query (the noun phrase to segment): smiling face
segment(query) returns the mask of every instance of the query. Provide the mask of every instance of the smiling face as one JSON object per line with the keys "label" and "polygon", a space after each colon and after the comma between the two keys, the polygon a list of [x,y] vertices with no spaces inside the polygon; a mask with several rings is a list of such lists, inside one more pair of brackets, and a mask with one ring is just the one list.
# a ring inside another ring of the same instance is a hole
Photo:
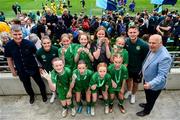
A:
{"label": "smiling face", "polygon": [[22,41],[23,36],[22,31],[11,31],[12,36],[15,43],[19,45],[20,45],[20,44]]}
{"label": "smiling face", "polygon": [[55,70],[56,71],[59,73],[61,73],[62,72],[64,68],[64,64],[62,60],[58,60],[56,61],[55,61],[51,64],[53,64],[53,67]]}
{"label": "smiling face", "polygon": [[98,72],[101,78],[105,78],[104,77],[107,72],[107,68],[103,66],[101,67],[99,67]]}
{"label": "smiling face", "polygon": [[137,28],[130,28],[128,31],[128,35],[131,40],[131,42],[134,42],[132,43],[136,42],[137,38],[139,34],[139,32]]}
{"label": "smiling face", "polygon": [[100,39],[104,38],[105,36],[105,31],[103,30],[99,30],[97,33],[97,38]]}
{"label": "smiling face", "polygon": [[68,48],[69,44],[70,46],[71,40],[67,37],[63,37],[61,40],[61,42],[65,48]]}
{"label": "smiling face", "polygon": [[81,75],[85,72],[86,68],[87,70],[86,64],[78,64],[78,69]]}
{"label": "smiling face", "polygon": [[43,49],[47,52],[50,51],[51,47],[51,43],[50,39],[43,39],[42,41],[42,45]]}
{"label": "smiling face", "polygon": [[86,35],[81,35],[79,40],[80,44],[84,47],[87,45],[88,41],[88,39]]}

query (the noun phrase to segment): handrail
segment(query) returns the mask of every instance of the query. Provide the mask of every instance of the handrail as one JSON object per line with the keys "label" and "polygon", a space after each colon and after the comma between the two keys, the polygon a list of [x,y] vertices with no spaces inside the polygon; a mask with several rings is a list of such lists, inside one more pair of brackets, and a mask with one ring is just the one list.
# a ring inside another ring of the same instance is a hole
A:
{"label": "handrail", "polygon": [[[171,55],[173,61],[172,66],[172,68],[180,68],[180,51],[169,51],[169,52]],[[3,55],[0,55],[0,72],[1,72],[5,73],[10,72],[7,62],[7,61]]]}

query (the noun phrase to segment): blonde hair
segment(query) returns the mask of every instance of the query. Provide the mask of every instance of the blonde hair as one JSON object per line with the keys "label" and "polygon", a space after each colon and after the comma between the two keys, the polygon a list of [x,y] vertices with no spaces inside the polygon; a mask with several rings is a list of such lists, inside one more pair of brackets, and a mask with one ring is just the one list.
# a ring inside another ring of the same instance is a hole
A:
{"label": "blonde hair", "polygon": [[125,44],[125,38],[121,36],[122,37],[117,37],[116,40],[117,43],[119,40],[123,40]]}
{"label": "blonde hair", "polygon": [[97,66],[97,71],[98,71],[100,67],[105,67],[107,70],[107,64],[103,62],[101,64],[100,62]]}

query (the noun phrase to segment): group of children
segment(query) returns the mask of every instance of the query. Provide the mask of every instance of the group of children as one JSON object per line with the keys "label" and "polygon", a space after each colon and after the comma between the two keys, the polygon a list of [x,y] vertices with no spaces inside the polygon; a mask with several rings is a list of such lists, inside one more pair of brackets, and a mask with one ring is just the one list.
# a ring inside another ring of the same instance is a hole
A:
{"label": "group of children", "polygon": [[[92,48],[92,43],[90,43],[90,39],[86,33],[80,33],[79,38],[79,43],[81,44],[76,44],[72,43],[67,33],[61,36],[60,46],[61,46],[58,50],[58,57],[53,58],[51,62],[53,69],[49,74],[46,70],[41,70],[41,76],[48,80],[49,87],[53,92],[57,92],[60,101],[63,108],[62,112],[62,116],[65,117],[67,116],[69,107],[71,110],[71,115],[74,116],[78,113],[82,112],[83,105],[81,99],[82,101],[82,95],[85,95],[87,106],[86,110],[87,114],[95,115],[95,105],[97,101],[99,93],[100,95],[101,93],[103,98],[105,107],[104,111],[106,115],[107,114],[113,112],[113,102],[116,96],[118,100],[118,105],[121,112],[125,114],[125,110],[123,105],[124,97],[124,85],[127,78],[128,80],[128,71],[126,67],[128,63],[128,52],[124,49],[125,41],[123,37],[118,37],[115,44],[111,49],[110,45],[109,40],[106,36],[105,29],[98,29],[96,34],[97,39],[93,53]],[[73,102],[73,98],[75,95],[75,100],[78,106],[76,111]],[[102,59],[103,57],[109,59],[109,63]],[[96,60],[96,65],[93,64]]]}

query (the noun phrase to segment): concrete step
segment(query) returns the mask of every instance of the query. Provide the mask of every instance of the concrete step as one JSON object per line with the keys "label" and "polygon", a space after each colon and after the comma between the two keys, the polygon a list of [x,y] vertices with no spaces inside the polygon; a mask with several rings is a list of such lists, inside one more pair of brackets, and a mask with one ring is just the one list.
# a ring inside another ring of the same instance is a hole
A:
{"label": "concrete step", "polygon": [[[11,73],[0,73],[0,95],[13,95],[22,94],[26,94],[25,90],[24,89],[23,85],[19,79],[18,77],[13,77]],[[170,72],[168,76],[168,80],[167,84],[166,89],[171,90],[177,90],[179,89],[180,91],[180,68],[175,69],[174,67]],[[39,94],[40,92],[38,88],[38,87],[34,81],[35,80],[30,80],[32,81],[32,85],[33,89],[36,94]],[[45,80],[44,79],[46,86],[47,92],[50,93],[50,91],[48,87],[47,81]],[[143,90],[143,84],[140,84],[139,90]]]}

